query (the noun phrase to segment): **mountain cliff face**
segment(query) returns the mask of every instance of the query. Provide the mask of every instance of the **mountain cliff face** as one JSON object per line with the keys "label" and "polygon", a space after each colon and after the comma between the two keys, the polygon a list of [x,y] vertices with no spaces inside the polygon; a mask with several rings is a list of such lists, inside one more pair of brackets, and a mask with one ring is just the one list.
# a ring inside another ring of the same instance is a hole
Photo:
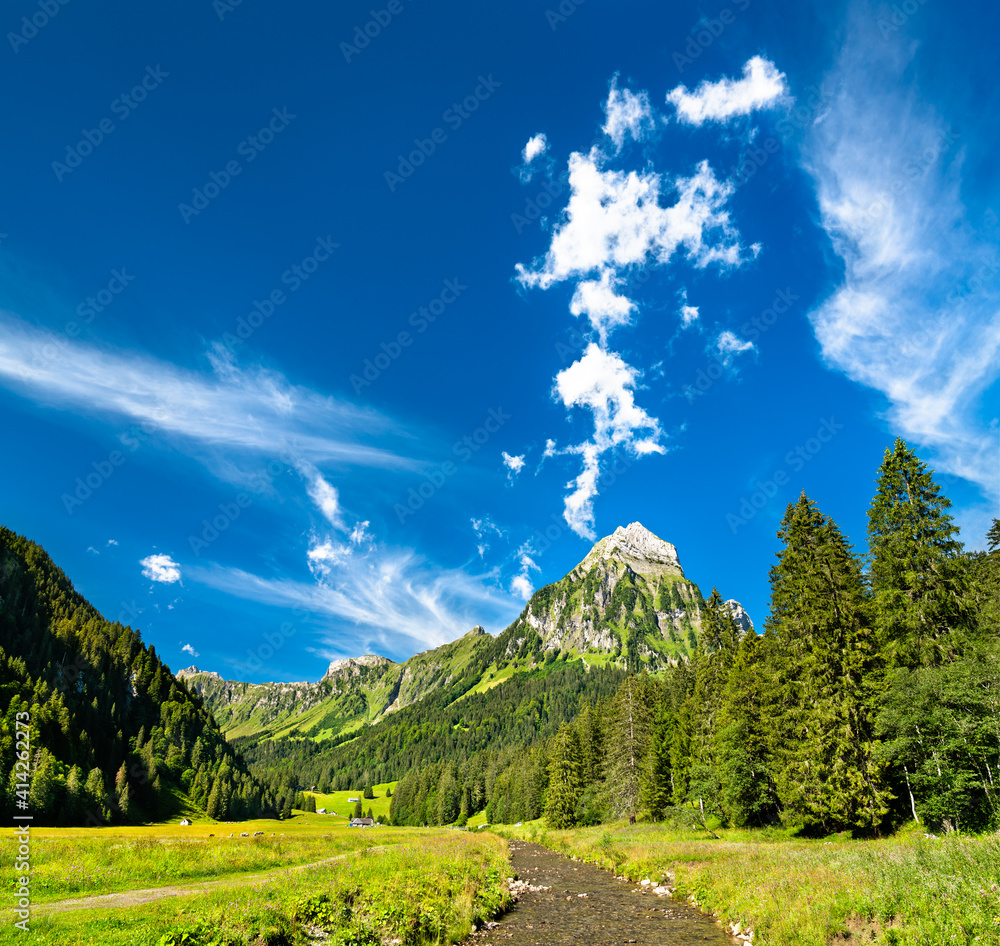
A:
{"label": "mountain cliff face", "polygon": [[630,669],[657,669],[691,655],[696,644],[704,601],[698,586],[685,577],[675,547],[652,534],[639,523],[633,523],[600,540],[582,562],[562,580],[537,591],[519,621],[542,637],[543,649],[571,650],[581,653],[588,662],[613,660],[626,663]]}
{"label": "mountain cliff face", "polygon": [[[701,629],[704,600],[697,585],[685,577],[676,548],[635,522],[600,540],[579,565],[560,581],[537,590],[516,622],[495,638],[478,626],[457,640],[398,663],[377,655],[334,660],[318,683],[239,683],[191,667],[178,674],[204,701],[230,739],[254,734],[262,738],[303,735],[320,740],[346,735],[446,687],[458,684],[461,691],[485,691],[517,672],[530,672],[558,656],[565,660],[580,657],[585,667],[612,665],[635,671],[655,671],[692,655]],[[736,600],[727,602],[744,631],[753,629],[752,621]]]}

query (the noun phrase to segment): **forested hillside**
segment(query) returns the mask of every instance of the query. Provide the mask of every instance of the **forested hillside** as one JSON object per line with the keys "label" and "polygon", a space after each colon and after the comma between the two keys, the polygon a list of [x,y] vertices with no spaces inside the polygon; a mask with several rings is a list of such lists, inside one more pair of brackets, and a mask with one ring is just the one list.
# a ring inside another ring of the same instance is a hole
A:
{"label": "forested hillside", "polygon": [[561,827],[624,816],[703,821],[712,818],[738,826],[784,823],[818,835],[842,830],[870,836],[912,819],[933,830],[998,828],[1000,817],[1000,525],[995,519],[987,539],[989,553],[963,553],[946,499],[927,468],[903,441],[885,453],[869,515],[867,556],[856,554],[835,523],[804,494],[788,507],[778,535],[780,550],[770,574],[771,608],[763,636],[743,632],[715,591],[705,608],[695,656],[658,676],[628,675],[611,699],[605,696],[526,752],[510,753],[493,766],[492,790],[482,787],[483,763],[447,755],[412,770],[399,784],[392,804],[396,823],[448,823],[484,803],[489,821],[513,822],[542,816]]}
{"label": "forested hillside", "polygon": [[165,817],[190,804],[203,808],[213,817],[239,819],[273,809],[283,801],[269,794],[223,737],[199,699],[179,683],[135,629],[105,620],[79,593],[39,545],[0,527],[0,771],[4,775],[0,801],[5,819],[14,813],[15,721],[18,713],[29,713],[32,774],[29,807],[35,823],[64,824],[128,823]]}

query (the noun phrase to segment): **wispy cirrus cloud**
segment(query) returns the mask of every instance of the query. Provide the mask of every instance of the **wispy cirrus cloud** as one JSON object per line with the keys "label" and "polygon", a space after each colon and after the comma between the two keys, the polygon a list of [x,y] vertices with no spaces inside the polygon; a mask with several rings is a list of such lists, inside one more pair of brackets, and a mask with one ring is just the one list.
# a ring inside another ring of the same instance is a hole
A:
{"label": "wispy cirrus cloud", "polygon": [[[947,113],[926,98],[928,90],[916,87],[912,65],[919,48],[900,37],[872,37],[860,6],[855,11],[840,58],[824,82],[830,105],[822,121],[813,125],[804,142],[805,165],[814,178],[823,224],[844,267],[843,281],[810,316],[826,362],[856,381],[886,395],[888,421],[899,434],[936,452],[936,467],[978,484],[987,495],[997,496],[997,437],[980,420],[982,394],[1000,377],[1000,261],[997,254],[997,235],[976,234],[963,195],[964,140],[952,129]],[[966,116],[970,142],[977,135],[976,119]],[[989,139],[993,127],[983,124],[980,140]]]}
{"label": "wispy cirrus cloud", "polygon": [[375,553],[346,556],[326,580],[315,582],[261,576],[239,569],[215,565],[190,567],[185,572],[190,579],[240,598],[278,607],[295,607],[309,612],[316,624],[335,624],[337,628],[321,638],[324,659],[374,652],[404,656],[451,641],[478,624],[486,624],[495,632],[515,618],[519,605],[495,587],[495,573],[471,574],[463,569],[438,567],[410,549],[380,549]]}
{"label": "wispy cirrus cloud", "polygon": [[71,408],[78,413],[141,423],[190,446],[277,455],[294,439],[297,455],[313,463],[325,462],[399,469],[414,466],[412,461],[371,443],[372,435],[397,435],[401,433],[389,419],[375,411],[290,383],[281,373],[258,365],[242,369],[223,349],[210,350],[211,372],[200,372],[170,364],[143,353],[85,344],[27,324],[8,313],[0,313],[0,384],[42,404]]}

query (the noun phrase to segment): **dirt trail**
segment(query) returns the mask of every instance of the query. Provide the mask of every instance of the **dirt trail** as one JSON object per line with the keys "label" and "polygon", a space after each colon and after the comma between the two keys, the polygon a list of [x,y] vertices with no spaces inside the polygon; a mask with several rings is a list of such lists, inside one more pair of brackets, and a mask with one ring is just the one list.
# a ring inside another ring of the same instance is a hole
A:
{"label": "dirt trail", "polygon": [[319,867],[365,853],[371,853],[385,849],[383,845],[347,853],[305,864],[275,868],[265,872],[250,874],[231,874],[220,878],[183,884],[131,890],[115,893],[74,898],[33,905],[32,916],[48,915],[76,910],[126,908],[140,905],[169,897],[205,893],[224,887],[237,885],[241,886],[252,883],[268,883],[277,880],[291,872]]}
{"label": "dirt trail", "polygon": [[478,946],[617,946],[624,944],[643,946],[729,946],[738,942],[723,931],[714,919],[668,897],[660,897],[639,886],[620,881],[593,865],[573,860],[538,845],[520,841],[510,841],[512,866],[520,881],[530,885],[499,923],[474,935],[469,943]]}

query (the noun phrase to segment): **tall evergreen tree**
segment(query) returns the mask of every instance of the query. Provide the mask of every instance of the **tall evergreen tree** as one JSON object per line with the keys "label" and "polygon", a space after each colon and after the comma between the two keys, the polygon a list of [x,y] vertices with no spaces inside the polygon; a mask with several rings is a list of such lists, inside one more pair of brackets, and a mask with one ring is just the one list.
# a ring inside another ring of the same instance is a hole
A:
{"label": "tall evergreen tree", "polygon": [[881,763],[874,756],[872,683],[876,670],[868,603],[860,565],[833,520],[823,515],[805,493],[787,508],[778,536],[785,544],[771,573],[771,611],[766,624],[772,680],[771,706],[775,719],[773,747],[778,795],[787,814],[812,828],[827,831],[846,829],[875,831],[887,810],[889,795],[883,783]]}
{"label": "tall evergreen tree", "polygon": [[877,476],[877,489],[868,513],[869,567],[877,627],[891,667],[911,668],[939,663],[950,648],[951,632],[968,623],[968,593],[965,569],[959,555],[962,547],[955,537],[959,533],[948,511],[951,505],[933,478],[932,473],[903,440],[897,439],[892,449],[887,450]]}
{"label": "tall evergreen tree", "polygon": [[643,765],[646,755],[651,728],[652,712],[644,680],[630,675],[621,685],[612,704],[612,713],[607,735],[608,780],[613,810],[617,816],[629,816],[630,820],[634,818],[638,808]]}
{"label": "tall evergreen tree", "polygon": [[576,729],[572,724],[564,724],[554,738],[548,766],[548,788],[544,813],[547,823],[554,828],[568,828],[576,824],[576,813],[584,783],[582,752]]}

